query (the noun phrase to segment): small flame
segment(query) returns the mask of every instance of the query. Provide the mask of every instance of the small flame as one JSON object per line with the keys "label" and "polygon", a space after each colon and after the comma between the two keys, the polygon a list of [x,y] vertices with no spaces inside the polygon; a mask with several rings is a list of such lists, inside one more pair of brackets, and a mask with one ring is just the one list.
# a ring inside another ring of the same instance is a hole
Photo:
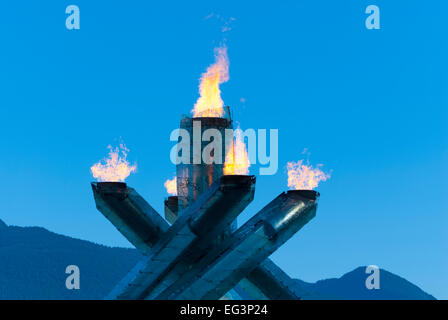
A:
{"label": "small flame", "polygon": [[293,190],[311,190],[317,187],[320,181],[325,181],[331,177],[331,175],[325,173],[318,168],[323,165],[317,165],[316,169],[309,165],[303,164],[303,160],[299,160],[298,162],[287,162],[288,176],[288,187]]}
{"label": "small flame", "polygon": [[120,144],[120,146],[114,149],[110,146],[107,147],[110,149],[109,154],[109,158],[103,159],[103,163],[100,161],[92,166],[91,171],[94,178],[101,182],[124,182],[127,177],[133,172],[136,172],[137,167],[135,164],[131,166],[127,159],[127,154],[129,151],[124,144]]}
{"label": "small flame", "polygon": [[222,117],[224,113],[224,103],[221,97],[221,93],[219,85],[229,80],[229,62],[227,54],[227,48],[224,46],[215,49],[215,63],[209,67],[208,67],[206,72],[202,74],[199,88],[200,96],[195,104],[193,111],[194,117]]}
{"label": "small flame", "polygon": [[164,185],[166,189],[168,194],[173,195],[177,195],[177,177],[175,177],[171,180],[168,179],[164,184]]}
{"label": "small flame", "polygon": [[249,173],[250,162],[248,156],[246,145],[243,140],[241,136],[241,132],[242,131],[238,130],[235,139],[235,141],[232,146],[227,153],[225,159],[224,167],[223,172],[224,170],[224,175],[248,175]]}

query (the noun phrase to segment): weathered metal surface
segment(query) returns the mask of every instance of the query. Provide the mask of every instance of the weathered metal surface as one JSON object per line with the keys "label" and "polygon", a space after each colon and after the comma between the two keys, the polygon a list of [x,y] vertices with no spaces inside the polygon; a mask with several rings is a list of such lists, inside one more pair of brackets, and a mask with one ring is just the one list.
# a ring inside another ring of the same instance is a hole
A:
{"label": "weathered metal surface", "polygon": [[[216,181],[223,175],[223,166],[225,155],[225,129],[232,129],[232,123],[229,119],[208,117],[198,118],[192,118],[186,117],[181,120],[180,127],[188,132],[190,137],[190,141],[189,164],[180,163],[176,166],[177,176],[177,187],[180,211],[186,208],[192,203]],[[210,157],[212,163],[208,164],[203,161],[202,156],[202,151],[211,141],[202,141],[203,132],[209,129],[213,129],[218,131],[222,137],[220,145],[221,149],[220,154],[215,154]]]}
{"label": "weathered metal surface", "polygon": [[183,276],[181,272],[171,272],[173,268],[179,265],[185,266],[192,252],[203,254],[202,250],[213,246],[216,239],[235,219],[253,199],[255,178],[251,176],[226,176],[217,181],[192,204],[161,237],[157,243],[151,250],[126,277],[109,296],[110,299],[143,299],[154,291],[169,285],[174,281]]}
{"label": "weathered metal surface", "polygon": [[170,196],[169,198],[164,201],[165,207],[165,219],[171,224],[173,224],[177,218],[178,214],[178,197],[176,196]]}
{"label": "weathered metal surface", "polygon": [[224,195],[216,200],[213,205],[213,215],[197,214],[190,221],[190,226],[194,232],[198,235],[198,239],[192,245],[173,266],[170,272],[164,278],[159,280],[158,284],[150,291],[146,295],[145,299],[152,299],[168,287],[178,280],[182,281],[183,275],[188,271],[192,269],[205,254],[216,247],[221,241],[221,235],[218,230],[226,230],[233,220],[226,217],[237,216],[237,212],[242,212],[247,205],[253,200],[255,183],[255,177],[251,176],[224,176],[220,178],[220,192]]}
{"label": "weathered metal surface", "polygon": [[[136,246],[142,254],[147,254],[152,246],[160,239],[162,232],[154,232],[154,225],[158,226],[161,230],[166,230],[170,227],[165,221],[158,219],[159,214],[152,209],[145,211],[149,213],[146,218],[128,225],[129,219],[123,219],[118,217],[129,208],[124,200],[129,190],[134,189],[127,187],[125,183],[94,183],[92,187],[97,204],[98,209],[107,217],[128,240]],[[264,262],[249,274],[247,279],[243,279],[239,284],[252,298],[259,299],[282,299],[289,296],[287,286],[285,286],[286,281],[281,281],[269,275],[273,273],[265,269]],[[146,215],[141,208],[136,217],[132,216],[131,222],[139,216]],[[148,237],[148,233],[156,236],[150,239],[153,241],[143,241]],[[123,286],[125,282],[125,278],[117,287]],[[195,258],[191,257],[187,262],[191,262]],[[134,226],[138,226],[137,230],[133,230]],[[125,217],[132,213],[126,212]],[[144,231],[135,232],[141,229]],[[152,221],[153,217],[156,222]]]}
{"label": "weathered metal surface", "polygon": [[97,209],[141,252],[144,254],[148,253],[150,249],[160,238],[163,233],[168,229],[168,225],[158,213],[132,188],[127,187],[126,183],[114,182],[99,182],[91,184]]}
{"label": "weathered metal surface", "polygon": [[[123,183],[93,183],[92,187],[98,208],[143,254],[148,254],[149,250],[160,238],[163,233],[159,230],[167,230],[169,226],[133,189],[128,187]],[[279,268],[271,260],[267,259],[258,266],[237,284],[249,295],[255,299],[298,299],[292,289],[292,280]],[[202,245],[202,249],[197,248],[188,254],[184,255],[184,261],[178,265],[178,270],[183,269],[193,263],[202,250],[210,250],[210,247],[206,248]],[[132,277],[132,270],[127,278],[123,279],[117,287],[123,287],[127,285]],[[181,276],[184,272],[180,272],[175,276],[171,275],[171,282],[177,277]],[[142,267],[142,263],[135,267],[137,271]],[[170,277],[166,278],[164,283],[170,283]],[[149,239],[152,240],[148,242],[148,235],[155,235]],[[230,183],[233,178],[225,178]],[[110,294],[109,298],[114,297],[114,293]],[[232,298],[237,295],[231,294]],[[138,213],[132,211],[137,209]],[[143,220],[138,218],[143,216]],[[163,286],[158,288],[159,291]]]}
{"label": "weathered metal surface", "polygon": [[308,193],[304,194],[300,191],[290,191],[281,194],[239,229],[217,249],[206,256],[196,267],[183,277],[184,284],[172,287],[165,291],[168,295],[161,295],[160,298],[177,299],[218,299],[245,277],[259,264],[315,216],[317,205],[318,194],[316,192],[314,198],[309,197]]}
{"label": "weathered metal surface", "polygon": [[294,289],[295,285],[294,281],[280,268],[271,260],[268,258],[249,273],[246,278],[243,278],[238,284],[242,289],[255,299],[284,300],[296,300],[301,298],[296,293]]}

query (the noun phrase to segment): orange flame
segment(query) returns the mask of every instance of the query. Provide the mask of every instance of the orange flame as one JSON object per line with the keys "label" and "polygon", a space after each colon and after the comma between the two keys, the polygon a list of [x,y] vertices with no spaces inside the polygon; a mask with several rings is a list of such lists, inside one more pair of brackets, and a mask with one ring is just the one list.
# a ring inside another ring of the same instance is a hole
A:
{"label": "orange flame", "polygon": [[119,148],[117,147],[114,149],[110,146],[107,147],[110,149],[109,154],[109,158],[102,159],[104,163],[100,161],[91,167],[91,171],[94,178],[101,182],[124,182],[127,177],[133,172],[136,172],[137,167],[135,164],[131,166],[127,160],[127,154],[129,151],[124,144],[120,144]]}
{"label": "orange flame", "polygon": [[168,194],[173,195],[177,195],[177,177],[175,177],[171,180],[167,179],[165,183],[164,184],[164,185],[166,189]]}
{"label": "orange flame", "polygon": [[208,67],[206,72],[202,74],[199,88],[200,96],[195,104],[193,111],[194,117],[222,117],[224,113],[224,103],[221,97],[221,93],[219,85],[229,80],[229,62],[227,54],[227,48],[225,46],[215,49],[215,63],[209,67]]}
{"label": "orange flame", "polygon": [[304,190],[311,190],[317,187],[320,181],[325,181],[331,177],[331,175],[325,173],[318,168],[323,165],[318,165],[314,169],[310,164],[310,166],[303,164],[303,160],[299,160],[298,162],[287,162],[288,176],[288,186],[290,189],[297,190],[301,189]]}
{"label": "orange flame", "polygon": [[235,141],[232,146],[229,150],[226,155],[225,160],[223,171],[224,171],[224,175],[248,175],[249,173],[250,162],[248,156],[246,145],[241,137],[241,133],[238,129],[235,139]]}

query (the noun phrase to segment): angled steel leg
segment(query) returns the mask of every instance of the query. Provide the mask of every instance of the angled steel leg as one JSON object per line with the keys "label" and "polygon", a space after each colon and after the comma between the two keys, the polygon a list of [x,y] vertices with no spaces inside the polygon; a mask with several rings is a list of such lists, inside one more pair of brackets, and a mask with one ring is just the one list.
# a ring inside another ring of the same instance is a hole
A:
{"label": "angled steel leg", "polygon": [[[157,243],[169,227],[168,223],[133,189],[128,187],[123,183],[93,183],[92,186],[97,207],[117,228],[129,241],[135,245],[140,252],[146,255],[150,252],[151,248]],[[258,299],[299,299],[291,289],[292,279],[273,263],[270,259],[266,259],[243,279],[237,284],[253,298]],[[128,274],[128,277],[122,280],[117,287],[127,286],[133,277]],[[205,227],[209,222],[201,224]],[[197,222],[196,227],[202,225]],[[196,219],[196,221],[201,221],[201,219]]]}

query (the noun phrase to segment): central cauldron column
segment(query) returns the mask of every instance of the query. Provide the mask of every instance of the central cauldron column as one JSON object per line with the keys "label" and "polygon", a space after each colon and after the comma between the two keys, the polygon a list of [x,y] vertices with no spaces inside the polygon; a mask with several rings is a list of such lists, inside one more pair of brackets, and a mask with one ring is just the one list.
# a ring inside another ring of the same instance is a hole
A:
{"label": "central cauldron column", "polygon": [[[190,151],[188,164],[181,163],[176,166],[178,201],[178,214],[182,216],[182,211],[189,206],[205,191],[216,181],[218,181],[223,174],[224,161],[226,152],[226,138],[225,129],[233,129],[232,122],[230,119],[213,117],[183,117],[180,124],[180,128],[185,130],[189,133],[190,139]],[[202,158],[196,153],[196,160],[200,159],[200,163],[194,163],[194,153],[200,151],[202,156],[202,151],[211,141],[202,141],[202,134],[208,129],[217,129],[221,134],[221,158],[218,159],[219,154],[212,155],[213,162],[210,164],[205,163]],[[193,129],[194,125],[197,127],[200,123],[200,131]],[[202,148],[199,150],[194,149],[195,143]],[[237,226],[234,222],[232,229]]]}
{"label": "central cauldron column", "polygon": [[[232,129],[232,121],[225,118],[205,117],[192,118],[184,117],[181,121],[180,128],[185,130],[189,133],[190,139],[190,145],[189,164],[180,163],[176,166],[179,213],[181,215],[181,211],[190,205],[206,190],[223,175],[223,164],[225,156],[225,129]],[[209,164],[205,164],[201,156],[200,163],[194,163],[194,154],[195,150],[193,145],[195,139],[200,139],[201,153],[203,149],[211,141],[202,141],[202,134],[208,129],[216,129],[221,133],[222,141],[221,140],[222,159],[215,158],[213,163]],[[195,136],[193,132],[193,124],[195,121],[196,125],[200,124],[200,136]]]}

